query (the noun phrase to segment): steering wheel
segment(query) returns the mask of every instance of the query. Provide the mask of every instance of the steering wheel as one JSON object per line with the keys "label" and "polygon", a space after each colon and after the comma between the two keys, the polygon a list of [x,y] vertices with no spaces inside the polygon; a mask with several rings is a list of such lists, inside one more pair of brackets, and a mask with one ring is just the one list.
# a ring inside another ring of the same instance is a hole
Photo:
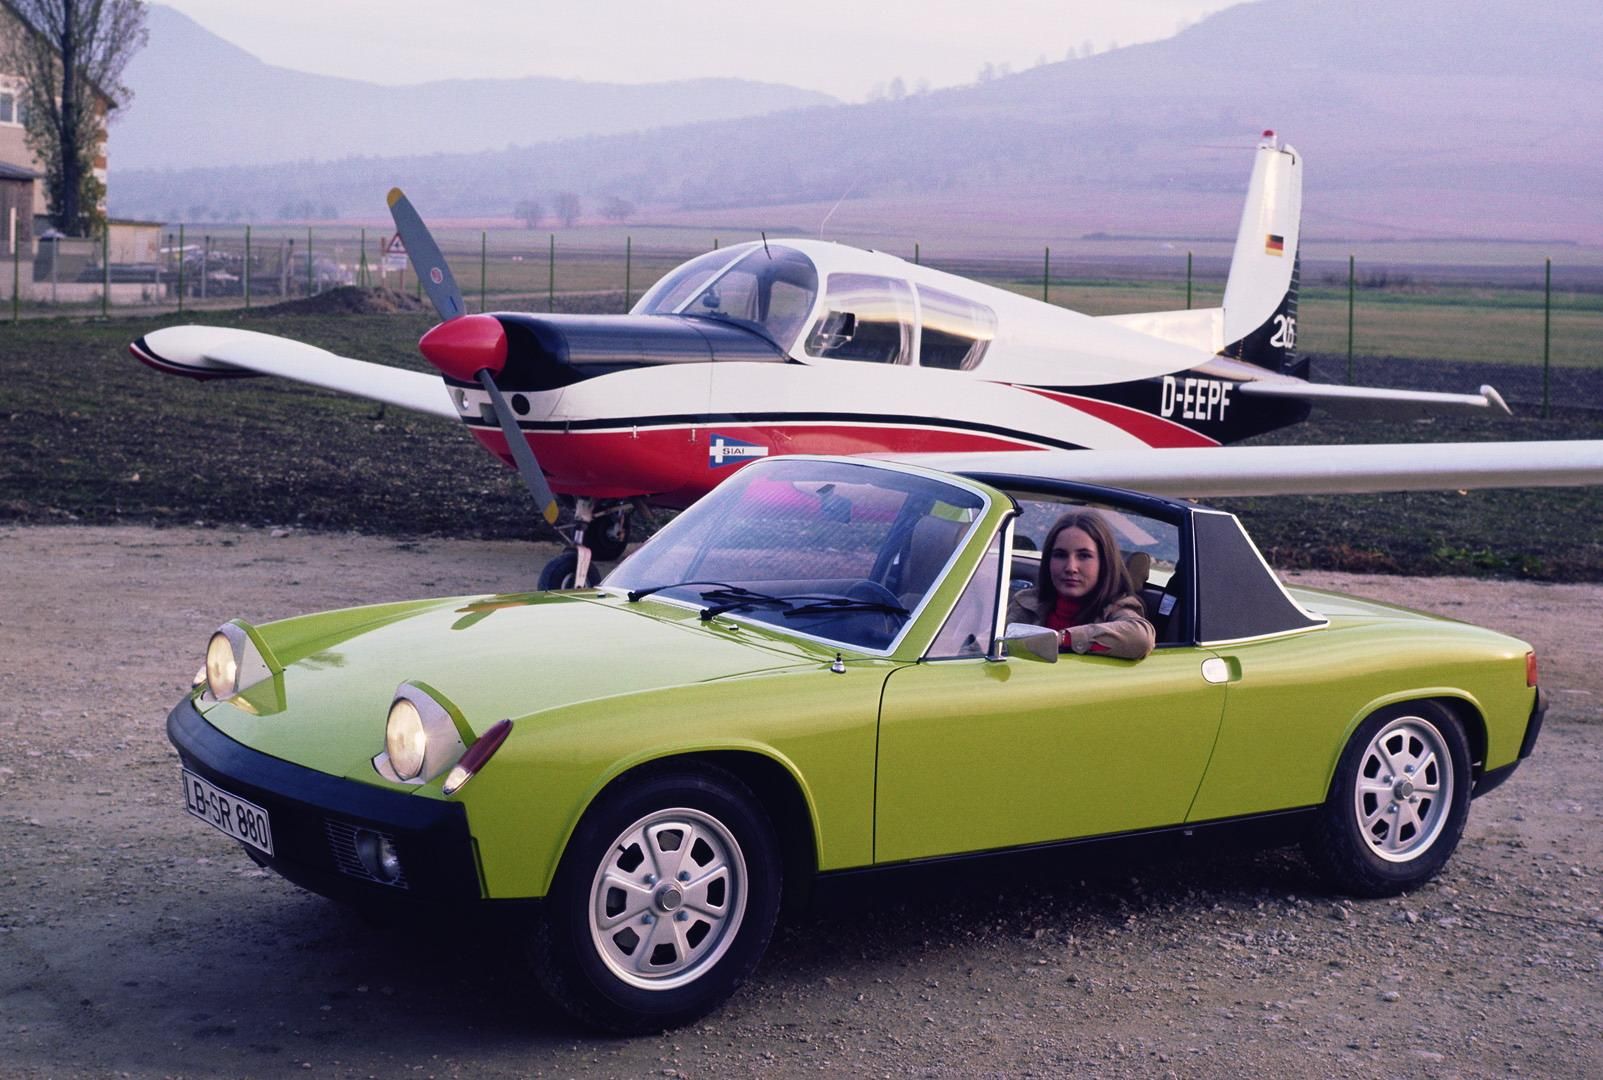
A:
{"label": "steering wheel", "polygon": [[878,603],[902,608],[901,600],[885,586],[875,581],[865,578],[851,585],[844,594],[847,599],[869,603]]}

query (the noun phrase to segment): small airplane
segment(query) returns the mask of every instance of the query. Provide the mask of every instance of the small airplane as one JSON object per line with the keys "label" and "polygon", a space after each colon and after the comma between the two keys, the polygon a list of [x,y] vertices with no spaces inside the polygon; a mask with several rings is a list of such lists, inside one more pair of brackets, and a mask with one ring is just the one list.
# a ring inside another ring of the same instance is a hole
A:
{"label": "small airplane", "polygon": [[[627,545],[630,511],[637,506],[683,507],[753,459],[797,452],[928,459],[970,470],[999,455],[1077,450],[1064,469],[1089,477],[1094,453],[1112,454],[1103,482],[1175,487],[1223,466],[1195,454],[1306,419],[1314,406],[1357,415],[1425,415],[1443,410],[1510,411],[1493,388],[1454,394],[1312,383],[1296,353],[1302,157],[1267,130],[1259,143],[1222,303],[1214,308],[1093,317],[881,253],[819,240],[765,238],[699,255],[662,277],[625,316],[471,313],[424,221],[398,188],[389,193],[391,211],[414,268],[443,320],[420,339],[419,348],[443,378],[340,356],[290,339],[230,328],[182,326],[153,331],[129,346],[135,357],[157,370],[203,379],[271,374],[462,422],[488,451],[517,468],[547,522],[556,525],[559,498],[573,504],[566,549],[541,572],[540,588],[593,582],[592,559],[615,560]],[[1416,447],[1358,462],[1322,451],[1295,471],[1302,487],[1286,488],[1288,448],[1233,448],[1228,473],[1253,493],[1315,489],[1318,483],[1396,483],[1418,460]],[[1603,477],[1602,459],[1570,446],[1549,459],[1528,448],[1470,475],[1451,453],[1426,486],[1490,486],[1492,482],[1542,483],[1543,475]]]}

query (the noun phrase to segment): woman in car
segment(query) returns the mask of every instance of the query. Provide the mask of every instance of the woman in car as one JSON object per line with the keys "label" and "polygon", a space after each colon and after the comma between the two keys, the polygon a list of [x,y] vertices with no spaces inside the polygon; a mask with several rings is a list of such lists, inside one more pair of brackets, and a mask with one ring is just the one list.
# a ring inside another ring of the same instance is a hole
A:
{"label": "woman in car", "polygon": [[1060,632],[1060,650],[1138,660],[1147,656],[1155,645],[1155,633],[1110,528],[1099,514],[1088,510],[1075,510],[1061,516],[1047,533],[1036,587],[1015,593],[1009,604],[1008,621],[1044,625]]}

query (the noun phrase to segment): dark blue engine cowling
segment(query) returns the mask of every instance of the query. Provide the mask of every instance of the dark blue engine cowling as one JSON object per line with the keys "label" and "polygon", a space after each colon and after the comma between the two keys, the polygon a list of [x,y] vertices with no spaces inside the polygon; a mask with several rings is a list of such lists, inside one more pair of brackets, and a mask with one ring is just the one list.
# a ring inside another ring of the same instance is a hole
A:
{"label": "dark blue engine cowling", "polygon": [[548,391],[594,377],[645,366],[723,361],[786,362],[787,354],[761,334],[738,324],[716,319],[666,315],[542,315],[494,313],[507,332],[508,360],[497,381],[504,391]]}

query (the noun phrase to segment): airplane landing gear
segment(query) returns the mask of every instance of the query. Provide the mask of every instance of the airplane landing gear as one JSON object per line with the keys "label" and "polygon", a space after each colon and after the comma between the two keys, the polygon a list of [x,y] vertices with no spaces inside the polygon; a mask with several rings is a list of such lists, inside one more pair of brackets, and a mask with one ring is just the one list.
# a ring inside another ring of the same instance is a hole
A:
{"label": "airplane landing gear", "polygon": [[541,571],[538,587],[542,590],[588,587],[599,583],[601,576],[593,561],[613,562],[622,556],[629,542],[629,520],[632,504],[626,502],[607,504],[598,512],[592,499],[582,497],[574,500],[573,519],[571,523],[572,546],[549,561]]}

